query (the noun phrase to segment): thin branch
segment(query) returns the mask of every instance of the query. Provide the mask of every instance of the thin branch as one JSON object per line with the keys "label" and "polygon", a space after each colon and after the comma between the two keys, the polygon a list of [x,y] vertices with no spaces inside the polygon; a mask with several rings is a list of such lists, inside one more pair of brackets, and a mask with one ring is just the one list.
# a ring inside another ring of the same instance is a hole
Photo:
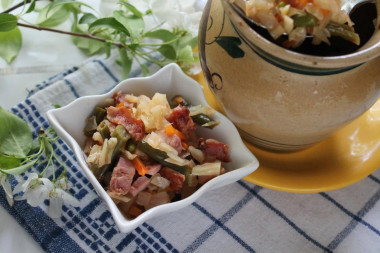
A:
{"label": "thin branch", "polygon": [[[19,26],[34,29],[41,31],[47,31],[52,32],[69,35],[79,37],[95,40],[105,43],[107,42],[107,40],[103,38],[97,37],[90,34],[79,33],[73,32],[64,31],[56,29],[38,26],[31,25],[19,23],[16,24]],[[113,42],[111,42],[111,45],[113,45],[119,48],[126,48],[126,46],[121,43]]]}
{"label": "thin branch", "polygon": [[[21,1],[21,2],[6,10],[1,13],[9,13],[14,10],[27,4],[31,2],[33,0],[27,0],[25,1]],[[38,1],[42,1],[40,0],[35,0]],[[48,0],[50,1],[52,0]]]}

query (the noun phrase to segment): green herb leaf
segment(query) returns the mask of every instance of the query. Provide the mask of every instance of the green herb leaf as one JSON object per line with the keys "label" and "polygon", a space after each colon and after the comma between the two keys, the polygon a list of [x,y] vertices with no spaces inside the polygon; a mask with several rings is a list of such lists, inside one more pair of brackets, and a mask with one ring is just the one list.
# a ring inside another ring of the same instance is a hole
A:
{"label": "green herb leaf", "polygon": [[32,137],[32,133],[27,123],[20,118],[15,115],[4,110],[0,106],[0,153],[7,155],[19,157],[25,157],[31,150],[33,141]]}
{"label": "green herb leaf", "polygon": [[61,24],[67,20],[70,14],[69,10],[63,5],[59,5],[51,9],[51,5],[55,3],[54,2],[44,7],[38,15],[36,23],[41,26],[46,27],[53,27],[57,26]]}
{"label": "green herb leaf", "polygon": [[125,49],[121,48],[120,47],[119,52],[121,59],[121,66],[123,71],[122,73],[122,77],[123,79],[127,77],[129,74],[131,70],[133,58],[131,56]]}
{"label": "green herb leaf", "polygon": [[165,29],[159,29],[157,30],[148,32],[143,36],[146,37],[151,38],[158,39],[162,40],[164,42],[171,41],[176,39],[176,35],[169,31]]}
{"label": "green herb leaf", "polygon": [[127,29],[131,38],[132,42],[136,42],[134,41],[141,36],[144,30],[145,26],[144,20],[142,18],[135,15],[126,15],[125,12],[121,11],[114,11],[113,14],[114,18]]}
{"label": "green herb leaf", "polygon": [[177,60],[179,61],[190,62],[194,60],[194,55],[192,49],[193,48],[189,45],[187,46],[186,46],[180,50]]}
{"label": "green herb leaf", "polygon": [[5,174],[10,174],[12,175],[21,174],[25,172],[34,165],[37,161],[38,160],[33,160],[25,164],[21,165],[20,166],[8,169],[4,169],[0,168],[0,172],[1,172]]}
{"label": "green herb leaf", "polygon": [[162,46],[158,48],[158,51],[165,57],[171,60],[175,60],[177,57],[176,51],[172,45],[162,45]]}
{"label": "green herb leaf", "polygon": [[48,10],[47,9],[47,14],[54,8],[58,6],[71,5],[76,5],[74,6],[82,5],[87,7],[93,10],[94,10],[92,6],[85,3],[74,0],[56,0],[50,4]]}
{"label": "green herb leaf", "polygon": [[5,13],[0,13],[0,32],[5,32],[9,31],[13,29],[17,26],[17,21],[18,21],[17,17],[11,14]]}
{"label": "green herb leaf", "polygon": [[9,8],[13,2],[15,0],[1,0],[1,5],[3,10],[5,10]]}
{"label": "green herb leaf", "polygon": [[16,27],[12,30],[7,32],[0,32],[0,57],[1,57],[9,64],[13,61],[18,54],[21,48],[22,44],[22,36],[20,31],[18,27]]}
{"label": "green herb leaf", "polygon": [[181,38],[177,44],[180,49],[188,45],[189,45],[193,48],[197,46],[198,41],[198,37],[197,36],[193,36],[189,33],[187,33]]}
{"label": "green herb leaf", "polygon": [[112,17],[105,17],[107,18],[102,18],[98,19],[89,25],[89,32],[93,33],[92,32],[96,29],[101,28],[110,28],[116,30],[116,31],[124,33],[129,36],[129,33],[127,29],[119,22],[114,18]]}
{"label": "green herb leaf", "polygon": [[135,7],[129,3],[121,1],[118,3],[124,6],[136,16],[140,18],[144,17],[143,16],[143,14]]}
{"label": "green herb leaf", "polygon": [[28,9],[27,9],[26,13],[30,13],[31,12],[35,9],[36,1],[37,0],[32,0],[30,4]]}
{"label": "green herb leaf", "polygon": [[11,156],[6,156],[2,154],[0,154],[0,168],[5,170],[8,169],[12,168],[17,167],[20,165],[21,159]]}
{"label": "green herb leaf", "polygon": [[150,74],[150,70],[149,69],[146,65],[140,64],[140,66],[142,73],[143,76],[148,76]]}
{"label": "green herb leaf", "polygon": [[[74,44],[83,52],[88,55],[93,55],[98,53],[103,52],[105,46],[103,42],[81,37],[73,36],[71,38]],[[78,26],[74,23],[71,30],[72,32],[83,33],[83,29],[82,31],[79,26]]]}
{"label": "green herb leaf", "polygon": [[89,24],[95,21],[97,18],[94,14],[90,13],[85,13],[80,19],[78,23],[81,24]]}

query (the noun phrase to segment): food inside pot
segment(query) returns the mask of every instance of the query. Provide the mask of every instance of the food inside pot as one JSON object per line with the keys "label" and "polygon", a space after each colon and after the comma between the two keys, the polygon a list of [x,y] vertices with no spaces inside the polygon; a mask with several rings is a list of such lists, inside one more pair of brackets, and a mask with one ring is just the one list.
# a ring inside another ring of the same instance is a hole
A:
{"label": "food inside pot", "polygon": [[324,56],[332,56],[352,53],[367,42],[374,32],[377,15],[375,3],[371,3],[365,4],[356,9],[349,15],[341,10],[341,0],[234,0],[233,3],[245,12],[247,16],[265,28],[258,26],[251,26],[258,32],[266,38],[284,47],[301,53]]}
{"label": "food inside pot", "polygon": [[142,95],[138,96],[117,92],[110,98],[106,100],[104,107],[96,107],[86,122],[84,133],[88,137],[84,149],[87,159],[87,163],[98,180],[125,216],[130,219],[155,206],[183,199],[190,195],[209,180],[224,173],[224,164],[230,162],[230,153],[229,146],[216,140],[198,136],[197,127],[206,127],[211,129],[220,123],[212,119],[214,113],[213,109],[201,105],[193,106],[181,96],[174,97],[170,106],[165,94],[156,93],[152,98]]}

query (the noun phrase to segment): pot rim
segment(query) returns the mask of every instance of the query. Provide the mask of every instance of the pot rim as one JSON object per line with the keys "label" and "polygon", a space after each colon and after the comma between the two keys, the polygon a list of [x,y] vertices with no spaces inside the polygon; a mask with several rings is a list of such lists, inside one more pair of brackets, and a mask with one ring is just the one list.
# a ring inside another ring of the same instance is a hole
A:
{"label": "pot rim", "polygon": [[[238,35],[257,53],[260,51],[265,53],[265,54],[274,56],[284,63],[288,63],[310,68],[319,69],[345,69],[354,67],[380,56],[380,29],[376,29],[370,40],[357,51],[350,54],[335,56],[318,56],[303,54],[284,48],[267,40],[248,25],[233,9],[230,5],[229,0],[220,0],[222,3],[225,11]],[[376,22],[379,24],[380,20]]]}

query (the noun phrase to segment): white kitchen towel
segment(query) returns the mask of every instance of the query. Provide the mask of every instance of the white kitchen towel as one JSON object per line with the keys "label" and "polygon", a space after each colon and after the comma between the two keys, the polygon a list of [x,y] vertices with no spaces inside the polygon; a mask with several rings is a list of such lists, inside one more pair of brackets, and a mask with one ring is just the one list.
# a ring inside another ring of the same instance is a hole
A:
{"label": "white kitchen towel", "polygon": [[[0,191],[0,203],[30,234],[46,252],[220,252],[376,252],[380,252],[380,170],[357,183],[339,190],[313,194],[299,194],[280,192],[260,187],[242,180],[230,185],[208,192],[196,202],[182,210],[149,220],[130,233],[120,233],[103,200],[99,198],[88,180],[82,172],[71,150],[60,138],[53,148],[60,159],[66,164],[71,187],[70,191],[81,203],[80,207],[63,206],[63,216],[55,221],[46,214],[47,200],[42,207],[33,208],[24,201],[16,201],[14,207],[9,207],[2,189]],[[121,72],[113,58],[105,59],[95,58],[59,74],[36,86],[25,101],[13,107],[11,111],[26,121],[36,135],[39,128],[48,128],[49,124],[46,118],[46,111],[52,108],[54,104],[65,105],[81,96],[92,94],[100,94],[109,90],[119,82]],[[139,76],[141,72],[135,65],[130,76]],[[153,72],[158,69],[151,66]]]}

